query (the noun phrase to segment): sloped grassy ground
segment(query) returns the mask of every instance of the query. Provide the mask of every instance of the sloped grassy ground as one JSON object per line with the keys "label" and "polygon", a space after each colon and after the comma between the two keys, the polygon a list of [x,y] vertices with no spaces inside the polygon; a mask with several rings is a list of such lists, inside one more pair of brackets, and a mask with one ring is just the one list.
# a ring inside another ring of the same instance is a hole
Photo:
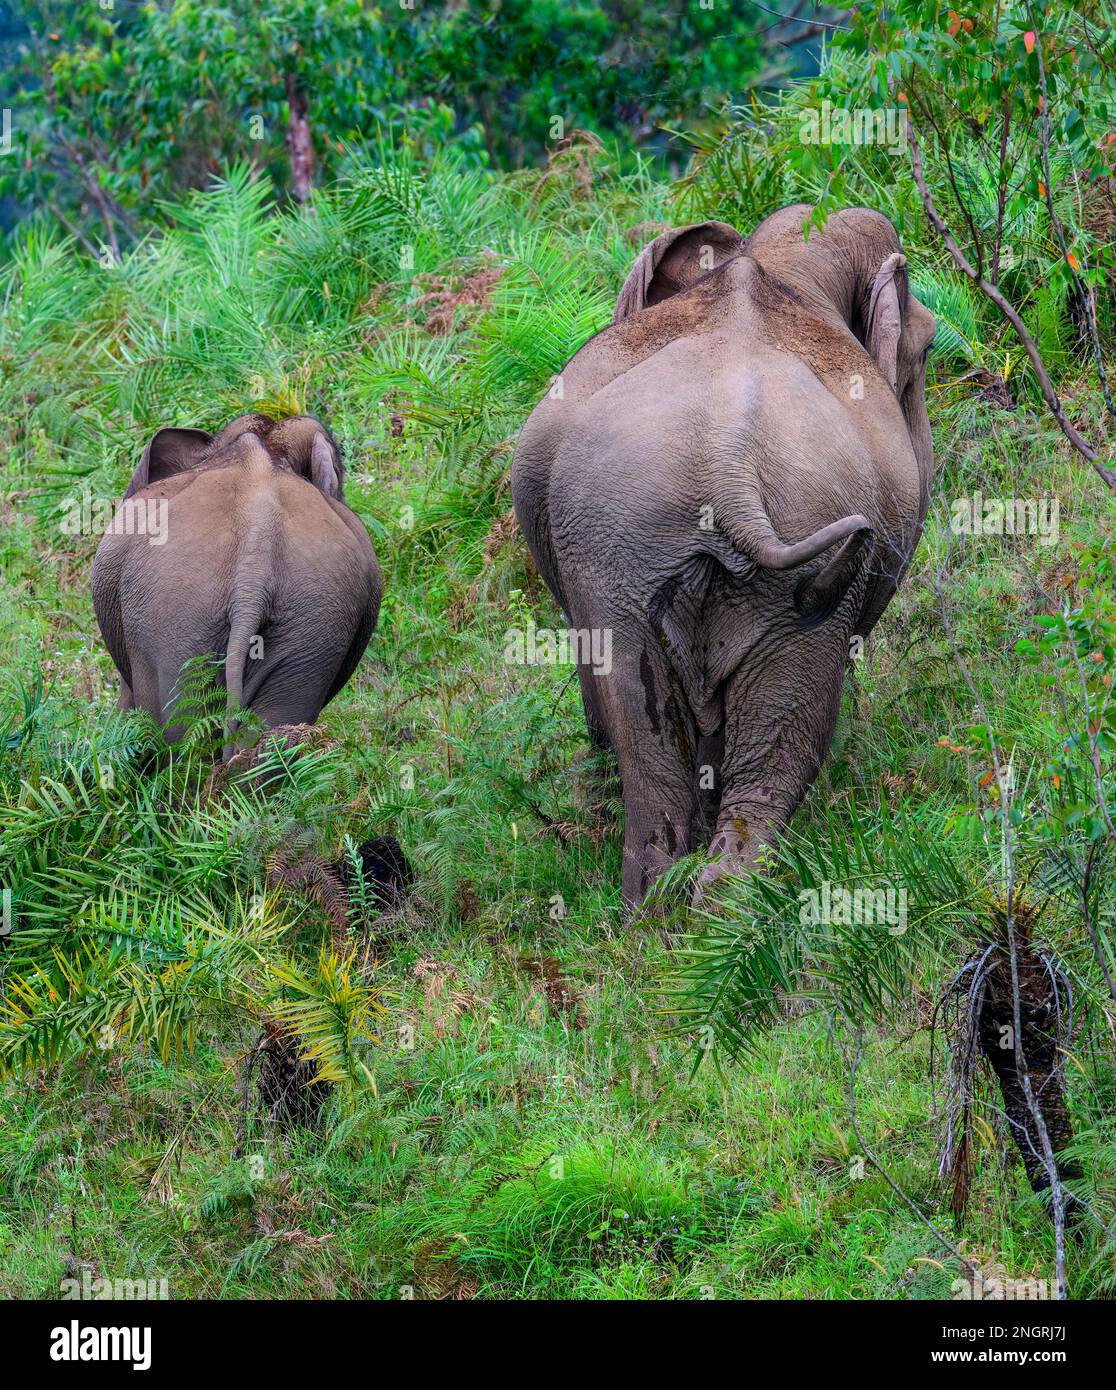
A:
{"label": "sloped grassy ground", "polygon": [[[621,918],[617,811],[590,762],[570,671],[505,663],[507,629],[556,617],[510,524],[506,477],[515,431],[554,371],[603,322],[635,244],[626,229],[669,217],[665,190],[636,175],[587,197],[573,170],[495,183],[449,164],[422,171],[401,159],[384,172],[362,167],[307,220],[268,217],[261,190],[241,174],[171,217],[171,229],[114,271],[97,270],[41,235],[25,243],[14,271],[1,358],[7,438],[0,635],[7,730],[20,725],[25,696],[35,727],[0,754],[6,813],[21,803],[20,779],[72,778],[74,762],[117,767],[75,842],[44,829],[44,874],[78,857],[102,893],[120,854],[134,903],[177,891],[224,834],[220,871],[250,889],[285,831],[255,804],[224,813],[169,798],[155,809],[163,834],[142,872],[128,856],[145,774],[93,622],[87,577],[96,538],[62,534],[56,507],[86,484],[95,496],[118,497],[144,438],[165,422],[215,427],[244,408],[307,409],[326,418],[347,447],[350,503],[370,527],[386,577],[381,625],[353,682],[322,718],[315,775],[294,780],[283,805],[329,859],[372,834],[395,833],[419,872],[409,904],[372,924],[383,1015],[353,1083],[334,1088],[314,1129],[275,1125],[242,1087],[243,1058],[259,1037],[259,1017],[230,1010],[202,1028],[191,1053],[89,1045],[46,1070],[12,1072],[0,1098],[0,1293],[54,1297],[63,1277],[167,1278],[171,1297],[945,1298],[956,1274],[923,1224],[871,1169],[858,1179],[841,1041],[821,1018],[788,1019],[746,1062],[696,1071],[688,1041],[668,1035],[660,987],[670,961],[658,934]],[[1096,545],[1102,500],[1056,439],[1024,412],[1002,413],[937,383],[934,399],[941,495],[1059,496],[1061,543],[981,539],[952,560],[946,588],[977,683],[1022,751],[1039,760],[1058,736],[1057,723],[1012,649],[1051,590],[1073,571],[1075,542]],[[908,579],[848,689],[834,753],[799,817],[804,821],[897,794],[973,803],[984,766],[945,748],[975,716],[942,632],[933,589],[942,505]],[[937,1180],[927,1024],[933,980],[903,1033],[872,1036],[857,1082],[863,1137],[923,1210],[948,1229],[948,1198]],[[1049,1277],[1053,1238],[1003,1132],[992,1127],[982,1148],[970,1210],[955,1235],[974,1256],[999,1258],[1016,1278]],[[1094,1151],[1111,1153],[1111,1073],[1093,1057],[1069,1072],[1075,1121]],[[279,893],[283,951],[311,963],[327,933],[320,906],[292,885]],[[1071,1292],[1083,1297],[1108,1288],[1109,1268],[1088,1245],[1071,1263]]]}

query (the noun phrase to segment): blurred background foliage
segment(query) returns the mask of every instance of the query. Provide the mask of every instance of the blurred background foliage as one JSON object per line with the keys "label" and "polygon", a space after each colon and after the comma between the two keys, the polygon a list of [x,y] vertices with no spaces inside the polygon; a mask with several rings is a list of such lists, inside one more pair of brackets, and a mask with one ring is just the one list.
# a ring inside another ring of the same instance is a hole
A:
{"label": "blurred background foliage", "polygon": [[203,185],[227,160],[241,159],[266,172],[278,191],[288,190],[289,81],[304,95],[318,176],[335,174],[346,148],[405,128],[426,152],[452,139],[476,162],[507,168],[535,161],[575,129],[589,129],[625,148],[667,152],[663,125],[702,124],[711,112],[756,86],[817,63],[817,36],[793,25],[788,33],[757,5],[672,0],[648,6],[633,0],[408,0],[374,6],[359,0],[279,0],[262,6],[116,0],[109,8],[44,0],[11,0],[0,8],[0,51],[4,60],[2,100],[13,112],[18,154],[0,173],[9,219],[44,206],[83,229],[112,219],[119,239],[135,237],[160,200]]}

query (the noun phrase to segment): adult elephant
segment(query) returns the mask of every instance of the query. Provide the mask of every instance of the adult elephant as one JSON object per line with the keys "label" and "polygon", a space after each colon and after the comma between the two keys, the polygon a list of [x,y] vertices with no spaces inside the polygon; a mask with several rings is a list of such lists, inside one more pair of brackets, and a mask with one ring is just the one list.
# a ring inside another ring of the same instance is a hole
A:
{"label": "adult elephant", "polygon": [[[187,660],[208,654],[222,656],[231,712],[249,707],[269,726],[311,723],[354,672],[377,621],[382,585],[368,531],[344,502],[341,452],[327,429],[310,416],[276,421],[258,414],[236,419],[215,436],[196,429],[161,428],[149,442],[94,560],[92,580],[95,612],[104,639],[121,677],[120,708],[144,707],[164,726],[174,704],[182,666]],[[172,742],[181,730],[165,729]]]}
{"label": "adult elephant", "polygon": [[893,594],[922,531],[933,465],[924,375],[935,321],[912,294],[896,232],[885,216],[867,209],[843,209],[804,238],[809,206],[794,205],[769,216],[747,240],[723,223],[709,222],[666,232],[642,250],[619,296],[613,323],[577,352],[522,430],[511,475],[515,510],[536,563],[573,629],[611,629],[612,667],[578,667],[590,736],[615,750],[623,783],[625,816],[623,892],[636,905],[665,865],[695,848],[703,826],[715,828],[698,891],[727,871],[738,873],[753,865],[761,845],[797,808],[830,748],[852,636],[867,634]]}

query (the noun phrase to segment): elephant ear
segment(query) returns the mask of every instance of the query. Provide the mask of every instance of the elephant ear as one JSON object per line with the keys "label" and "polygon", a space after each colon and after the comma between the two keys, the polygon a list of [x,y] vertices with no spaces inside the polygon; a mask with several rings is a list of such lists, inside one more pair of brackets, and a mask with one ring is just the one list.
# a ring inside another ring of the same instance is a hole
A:
{"label": "elephant ear", "polygon": [[343,501],[342,468],[340,453],[325,430],[320,430],[315,436],[311,447],[310,468],[310,479],[314,486],[325,495]]}
{"label": "elephant ear", "polygon": [[213,437],[205,431],[189,428],[165,428],[158,430],[147,445],[124,495],[125,500],[147,486],[182,472],[190,471],[201,462],[205,450],[212,442]]}
{"label": "elephant ear", "polygon": [[615,308],[613,323],[617,323],[644,308],[658,303],[688,288],[704,274],[739,253],[743,249],[744,239],[733,227],[720,222],[710,221],[665,232],[643,248],[625,282]]}
{"label": "elephant ear", "polygon": [[897,386],[897,363],[899,343],[902,331],[902,306],[905,300],[905,287],[901,274],[907,263],[904,254],[897,252],[888,256],[877,271],[872,288],[869,306],[865,347],[892,388]]}
{"label": "elephant ear", "polygon": [[324,425],[312,415],[290,417],[272,427],[268,436],[268,446],[280,461],[326,496],[343,501],[343,466],[340,448]]}

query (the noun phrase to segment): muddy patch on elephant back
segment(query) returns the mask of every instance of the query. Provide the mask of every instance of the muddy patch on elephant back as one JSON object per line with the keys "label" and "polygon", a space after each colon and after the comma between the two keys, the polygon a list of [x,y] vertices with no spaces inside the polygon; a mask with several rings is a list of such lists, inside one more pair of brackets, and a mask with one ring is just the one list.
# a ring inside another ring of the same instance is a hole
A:
{"label": "muddy patch on elephant back", "polygon": [[811,369],[820,382],[844,404],[848,399],[849,377],[864,374],[868,369],[876,376],[878,371],[868,354],[854,340],[809,312],[792,289],[767,272],[758,262],[750,261],[753,273],[749,282],[750,299],[759,311],[763,329],[770,346],[798,357]]}

